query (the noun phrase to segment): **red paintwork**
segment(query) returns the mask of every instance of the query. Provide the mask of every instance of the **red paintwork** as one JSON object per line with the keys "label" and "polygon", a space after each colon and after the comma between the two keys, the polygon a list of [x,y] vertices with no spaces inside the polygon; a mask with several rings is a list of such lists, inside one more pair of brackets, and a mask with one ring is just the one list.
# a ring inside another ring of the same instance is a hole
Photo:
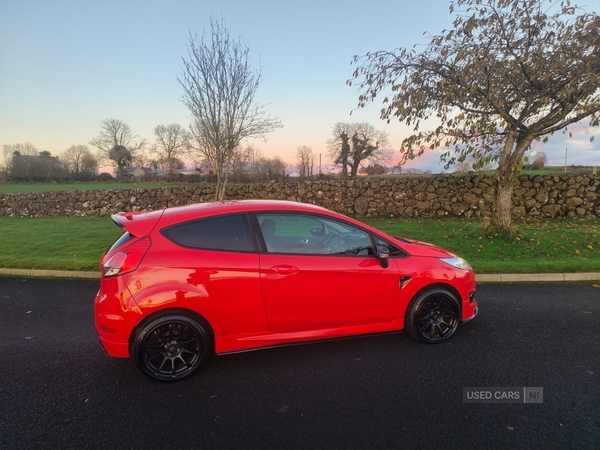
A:
{"label": "red paintwork", "polygon": [[[316,206],[280,201],[228,201],[185,206],[147,213],[127,213],[116,216],[114,220],[137,238],[150,236],[151,246],[137,269],[122,275],[102,277],[101,288],[95,300],[96,327],[102,344],[111,356],[130,357],[129,344],[137,326],[157,313],[169,310],[187,310],[201,316],[213,331],[216,354],[317,339],[401,330],[404,326],[404,316],[411,299],[426,286],[442,284],[454,290],[461,300],[463,321],[474,317],[477,301],[469,302],[469,293],[475,292],[475,277],[472,271],[456,269],[436,258],[450,256],[448,252],[427,244],[397,240],[360,222]],[[265,252],[247,253],[190,249],[177,246],[158,231],[167,226],[191,219],[227,213],[253,211],[298,211],[318,214],[345,221],[390,241],[412,255],[405,258],[389,258],[389,267],[383,268],[375,257],[270,254]],[[129,242],[103,257],[102,262],[128,246]],[[401,277],[411,277],[400,290],[399,285]]]}

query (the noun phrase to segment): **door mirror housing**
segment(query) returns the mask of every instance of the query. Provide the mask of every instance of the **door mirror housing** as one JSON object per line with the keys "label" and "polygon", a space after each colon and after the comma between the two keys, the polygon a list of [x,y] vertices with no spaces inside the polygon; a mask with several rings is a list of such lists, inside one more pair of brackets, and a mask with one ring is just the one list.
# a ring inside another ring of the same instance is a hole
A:
{"label": "door mirror housing", "polygon": [[376,256],[380,263],[383,268],[387,268],[389,265],[389,250],[385,247],[381,246],[377,246],[377,251]]}

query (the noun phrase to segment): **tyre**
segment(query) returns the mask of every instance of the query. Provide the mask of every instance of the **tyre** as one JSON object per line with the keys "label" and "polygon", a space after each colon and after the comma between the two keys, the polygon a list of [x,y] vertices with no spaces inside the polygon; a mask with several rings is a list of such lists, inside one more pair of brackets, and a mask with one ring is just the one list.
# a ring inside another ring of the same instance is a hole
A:
{"label": "tyre", "polygon": [[144,326],[136,336],[133,347],[134,356],[136,363],[143,373],[153,379],[161,381],[174,381],[181,380],[193,374],[200,366],[206,358],[209,343],[207,333],[203,326],[190,317],[183,315],[166,315],[157,318]]}
{"label": "tyre", "polygon": [[459,325],[460,319],[460,306],[458,301],[454,295],[447,290],[440,288],[436,288],[424,292],[415,297],[411,302],[408,308],[405,318],[405,330],[415,339],[427,343],[440,343],[445,341],[453,335]]}

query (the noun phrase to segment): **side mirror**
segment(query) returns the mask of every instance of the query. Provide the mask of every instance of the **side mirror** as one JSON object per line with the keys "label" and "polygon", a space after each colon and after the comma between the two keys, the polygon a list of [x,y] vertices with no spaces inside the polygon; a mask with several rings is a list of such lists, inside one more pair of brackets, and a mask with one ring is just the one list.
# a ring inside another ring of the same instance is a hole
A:
{"label": "side mirror", "polygon": [[382,267],[383,268],[387,268],[389,265],[389,250],[385,247],[381,246],[377,246],[377,251],[376,256],[378,260],[379,260]]}

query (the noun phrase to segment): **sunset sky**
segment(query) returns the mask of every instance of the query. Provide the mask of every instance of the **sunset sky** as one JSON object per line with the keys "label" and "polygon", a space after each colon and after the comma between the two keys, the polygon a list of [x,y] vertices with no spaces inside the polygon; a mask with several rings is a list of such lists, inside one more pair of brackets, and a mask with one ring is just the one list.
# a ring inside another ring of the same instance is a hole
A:
{"label": "sunset sky", "polygon": [[[326,142],[336,122],[369,122],[389,134],[391,147],[397,150],[408,129],[397,123],[387,124],[379,119],[380,103],[350,114],[357,104],[357,89],[345,85],[355,67],[350,64],[353,55],[425,43],[425,31],[436,34],[452,26],[448,0],[405,1],[305,0],[301,2],[249,0],[104,0],[0,0],[0,145],[29,142],[58,156],[72,145],[86,144],[99,133],[101,121],[111,117],[122,120],[140,137],[153,141],[155,125],[177,123],[187,127],[190,121],[187,109],[181,102],[182,89],[177,80],[188,41],[188,30],[200,34],[210,26],[210,17],[224,18],[233,36],[241,36],[248,46],[255,68],[262,67],[263,81],[258,92],[258,102],[266,104],[265,112],[281,120],[284,126],[267,136],[268,141],[257,140],[252,142],[267,157],[279,156],[289,164],[295,164],[295,150],[304,144],[327,160]],[[560,133],[532,150],[545,152],[551,165],[563,165],[567,147],[569,164],[600,165],[600,138],[590,143],[589,134],[599,131],[576,126],[573,139],[567,140]],[[432,152],[409,165],[438,172],[442,170],[437,152]]]}

